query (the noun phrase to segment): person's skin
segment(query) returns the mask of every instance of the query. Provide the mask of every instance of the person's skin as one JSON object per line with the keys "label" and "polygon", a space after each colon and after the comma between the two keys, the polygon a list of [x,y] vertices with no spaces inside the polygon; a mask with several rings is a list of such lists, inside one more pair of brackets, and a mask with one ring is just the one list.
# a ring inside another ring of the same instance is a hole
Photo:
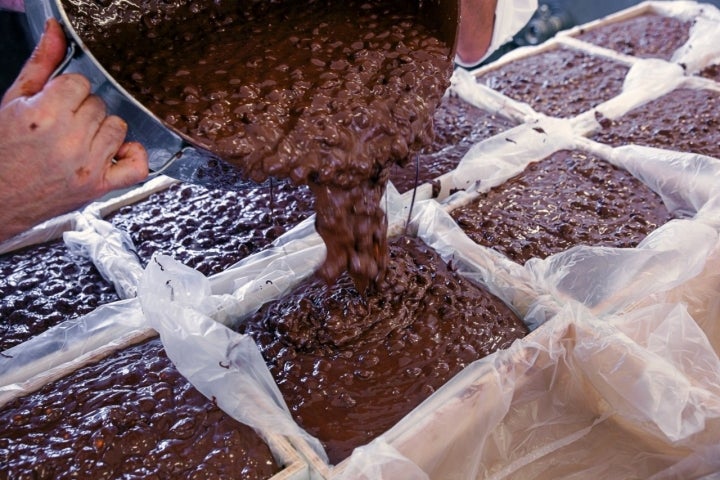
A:
{"label": "person's skin", "polygon": [[66,52],[66,38],[58,22],[51,18],[47,24],[44,34],[15,81],[6,92],[0,103],[0,218],[0,241],[7,239],[51,218],[77,209],[113,190],[128,187],[146,178],[148,174],[147,152],[138,142],[125,142],[127,124],[117,116],[107,115],[104,102],[98,97],[91,94],[89,81],[80,74],[64,74],[50,80],[53,72],[63,59]]}
{"label": "person's skin", "polygon": [[495,12],[498,0],[461,0],[460,13],[461,19],[459,27],[458,42],[456,48],[456,54],[463,63],[471,65],[478,63],[486,54],[491,42],[494,28]]}

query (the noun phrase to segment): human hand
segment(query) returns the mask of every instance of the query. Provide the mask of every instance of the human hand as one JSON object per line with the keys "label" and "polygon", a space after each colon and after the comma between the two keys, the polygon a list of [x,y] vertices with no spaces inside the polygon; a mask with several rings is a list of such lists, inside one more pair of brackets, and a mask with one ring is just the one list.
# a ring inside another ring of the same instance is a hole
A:
{"label": "human hand", "polygon": [[107,115],[104,102],[98,97],[91,94],[89,81],[80,74],[64,74],[50,80],[53,71],[63,60],[66,49],[65,36],[58,22],[51,19],[30,58],[0,102],[0,232],[0,240],[4,240],[50,218],[79,208],[113,190],[130,186],[144,179],[148,173],[147,152],[138,142],[125,142],[127,125],[119,116]]}
{"label": "human hand", "polygon": [[456,54],[463,65],[473,65],[479,63],[484,57],[491,43],[494,27],[497,0],[461,0],[459,33]]}

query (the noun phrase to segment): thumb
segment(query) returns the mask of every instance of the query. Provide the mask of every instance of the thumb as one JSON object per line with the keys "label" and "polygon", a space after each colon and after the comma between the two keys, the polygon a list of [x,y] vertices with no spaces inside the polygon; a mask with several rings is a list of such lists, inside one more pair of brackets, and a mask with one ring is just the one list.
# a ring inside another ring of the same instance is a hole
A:
{"label": "thumb", "polygon": [[55,69],[63,60],[67,47],[65,35],[59,23],[52,17],[46,22],[43,34],[29,59],[23,67],[14,83],[9,88],[3,97],[1,105],[11,102],[17,98],[31,96],[41,91]]}

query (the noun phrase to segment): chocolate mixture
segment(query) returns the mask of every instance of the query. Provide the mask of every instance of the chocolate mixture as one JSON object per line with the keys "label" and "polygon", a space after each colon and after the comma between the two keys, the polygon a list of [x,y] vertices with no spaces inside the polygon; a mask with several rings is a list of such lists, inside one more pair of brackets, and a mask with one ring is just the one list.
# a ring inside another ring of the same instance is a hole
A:
{"label": "chocolate mixture", "polygon": [[333,287],[316,279],[306,281],[285,297],[267,305],[238,328],[241,332],[250,334],[255,338],[292,414],[299,424],[322,441],[332,463],[337,463],[350,454],[355,447],[365,444],[386,431],[468,364],[510,344],[528,333],[527,327],[499,299],[452,271],[433,250],[416,238],[400,237],[391,240],[388,272],[380,288],[365,298],[359,294],[348,275],[343,275]]}
{"label": "chocolate mixture", "polygon": [[617,61],[568,48],[559,47],[522,58],[491,70],[477,77],[479,82],[516,100],[527,103],[537,111],[546,115],[564,118],[571,117],[589,110],[621,93],[624,80],[630,67]]}
{"label": "chocolate mixture", "polygon": [[433,116],[435,138],[431,146],[423,153],[418,154],[417,163],[414,158],[404,168],[397,165],[393,166],[389,179],[401,194],[414,188],[416,184],[421,184],[433,180],[455,168],[464,155],[473,145],[493,136],[514,126],[513,122],[496,114],[487,112],[468,103],[454,95],[446,95]]}
{"label": "chocolate mixture", "polygon": [[157,253],[165,253],[208,276],[222,271],[247,256],[264,248],[282,234],[313,214],[313,198],[308,188],[304,186],[297,187],[286,183],[267,187],[259,187],[238,191],[210,190],[193,184],[176,184],[165,190],[154,194],[144,201],[124,207],[106,219],[130,234],[141,260],[145,264]]}
{"label": "chocolate mixture", "polygon": [[24,248],[0,256],[0,352],[19,344],[35,336],[64,321],[81,316],[90,312],[100,305],[119,300],[112,284],[104,280],[90,260],[72,256],[62,240],[58,240]]}
{"label": "chocolate mixture", "polygon": [[316,227],[327,246],[327,258],[319,273],[329,281],[348,269],[361,290],[382,279],[387,257],[386,220],[380,204],[391,164],[402,162],[432,140],[432,114],[448,84],[453,65],[449,47],[421,21],[417,3],[352,0],[344,2],[204,2],[185,0],[147,2],[134,10],[130,3],[66,0],[67,9],[75,27],[103,66],[141,102],[171,126],[239,168],[252,180],[261,181],[272,176],[310,185],[316,197]]}
{"label": "chocolate mixture", "polygon": [[50,480],[81,478],[97,480],[118,478],[167,479],[211,479],[240,478],[250,480],[268,479],[280,470],[265,442],[250,428],[229,417],[188,383],[174,367],[165,354],[158,338],[125,349],[93,365],[81,369],[29,395],[8,404],[0,410],[0,478]]}
{"label": "chocolate mixture", "polygon": [[720,83],[720,64],[711,64],[706,67],[699,72],[698,75],[715,81]]}
{"label": "chocolate mixture", "polygon": [[452,211],[451,215],[461,227],[475,242],[503,253],[514,261],[522,264],[532,257],[544,258],[579,244],[616,247],[634,247],[653,230],[672,219],[659,196],[627,171],[620,169],[601,159],[579,151],[560,151],[541,161],[531,164],[519,175],[484,194],[477,200]]}
{"label": "chocolate mixture", "polygon": [[599,118],[602,128],[592,138],[597,141],[616,146],[635,144],[677,151],[696,153],[720,158],[720,91],[685,88],[680,88],[634,109],[618,119],[612,120],[604,118]]}
{"label": "chocolate mixture", "polygon": [[628,55],[643,58],[658,58],[666,60],[670,60],[674,52],[688,41],[691,22],[652,13],[640,15],[625,20],[607,24],[581,32],[577,35],[578,39]]}

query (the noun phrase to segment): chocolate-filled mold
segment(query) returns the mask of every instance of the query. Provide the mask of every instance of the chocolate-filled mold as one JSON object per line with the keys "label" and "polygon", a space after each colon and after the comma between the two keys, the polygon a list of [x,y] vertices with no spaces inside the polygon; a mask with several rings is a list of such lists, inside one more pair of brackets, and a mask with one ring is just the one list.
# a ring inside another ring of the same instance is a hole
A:
{"label": "chocolate-filled mold", "polygon": [[149,479],[178,478],[236,478],[266,480],[280,469],[266,443],[250,428],[232,419],[194,388],[174,367],[165,354],[159,339],[155,338],[143,343],[125,348],[95,364],[84,367],[26,396],[12,401],[0,409],[0,478],[35,478],[39,479],[140,477]]}
{"label": "chocolate-filled mold", "polygon": [[155,193],[143,201],[124,207],[107,217],[108,221],[129,233],[143,263],[147,263],[154,253],[165,253],[207,275],[218,273],[236,262],[268,245],[279,236],[314,213],[314,201],[308,187],[297,187],[287,183],[236,191],[214,190],[190,184],[176,184],[163,191]]}
{"label": "chocolate-filled mold", "polygon": [[410,158],[406,167],[394,166],[390,174],[390,180],[400,193],[408,191],[420,184],[432,181],[455,168],[464,155],[474,144],[491,137],[514,126],[514,123],[498,114],[487,112],[470,104],[450,93],[444,97],[433,118],[434,126],[434,142],[415,158]]}
{"label": "chocolate-filled mold", "polygon": [[628,172],[618,168],[600,158],[586,152],[562,150],[529,165],[523,172],[465,205],[452,210],[451,215],[468,236],[478,243],[501,252],[521,265],[532,257],[543,258],[581,244],[595,246],[634,247],[652,231],[673,218],[658,195]]}
{"label": "chocolate-filled mold", "polygon": [[468,364],[510,344],[528,333],[528,329],[501,300],[453,271],[437,254],[419,239],[403,236],[391,239],[388,275],[384,284],[365,298],[361,297],[346,274],[333,286],[312,278],[302,283],[282,299],[267,304],[238,327],[240,332],[254,336],[296,421],[325,445],[331,463],[336,464],[350,454],[354,448],[365,444],[387,430]]}
{"label": "chocolate-filled mold", "polygon": [[629,70],[629,66],[617,60],[592,54],[573,48],[559,46],[534,53],[479,73],[477,77],[477,81],[515,100],[529,104],[535,110],[546,115],[564,118],[572,117],[589,110],[621,93],[624,80]]}
{"label": "chocolate-filled mold", "polygon": [[102,277],[90,260],[72,255],[62,240],[56,240],[0,255],[0,352],[13,347],[46,330],[64,321],[78,317],[90,312],[98,306],[118,300],[118,296],[113,285]]}
{"label": "chocolate-filled mold", "polygon": [[585,30],[581,29],[576,38],[603,47],[613,50],[619,53],[640,58],[658,58],[666,60],[670,60],[674,52],[687,42],[692,22],[654,13],[646,13],[629,18],[609,23]]}
{"label": "chocolate-filled mold", "polygon": [[593,140],[615,146],[634,144],[685,152],[695,153],[720,158],[720,91],[690,88],[679,88],[644,104],[615,119],[604,118],[601,114],[597,115],[601,128],[591,136]]}

